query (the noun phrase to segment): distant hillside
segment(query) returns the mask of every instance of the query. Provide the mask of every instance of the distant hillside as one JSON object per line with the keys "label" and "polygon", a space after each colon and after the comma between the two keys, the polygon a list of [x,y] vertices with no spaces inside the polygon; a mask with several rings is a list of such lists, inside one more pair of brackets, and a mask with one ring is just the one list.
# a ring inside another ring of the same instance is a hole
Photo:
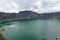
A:
{"label": "distant hillside", "polygon": [[0,21],[8,21],[15,20],[28,19],[60,19],[60,12],[47,13],[38,14],[38,13],[31,11],[22,11],[18,13],[8,13],[0,12]]}
{"label": "distant hillside", "polygon": [[8,13],[0,12],[0,21],[6,21],[15,20],[28,19],[39,19],[40,18],[40,14],[36,13],[37,12],[27,11],[22,11],[18,13]]}
{"label": "distant hillside", "polygon": [[43,18],[48,19],[60,19],[60,12],[53,12],[49,13],[45,13],[41,14],[41,18],[42,18],[45,19]]}

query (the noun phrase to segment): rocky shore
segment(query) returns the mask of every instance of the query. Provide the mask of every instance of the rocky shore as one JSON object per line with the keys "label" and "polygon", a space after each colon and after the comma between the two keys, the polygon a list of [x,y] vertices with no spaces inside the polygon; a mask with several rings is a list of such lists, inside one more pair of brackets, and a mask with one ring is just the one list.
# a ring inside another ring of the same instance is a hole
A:
{"label": "rocky shore", "polygon": [[5,30],[3,30],[5,29],[0,27],[0,40],[10,40],[3,35]]}

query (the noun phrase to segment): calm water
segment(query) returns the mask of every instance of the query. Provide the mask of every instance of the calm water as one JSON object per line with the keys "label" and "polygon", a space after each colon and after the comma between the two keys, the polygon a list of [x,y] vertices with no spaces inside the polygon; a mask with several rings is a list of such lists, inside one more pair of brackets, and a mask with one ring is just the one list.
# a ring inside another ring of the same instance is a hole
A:
{"label": "calm water", "polygon": [[11,40],[39,40],[41,38],[48,38],[49,40],[53,39],[57,37],[60,38],[60,21],[58,20],[25,20],[21,21],[11,21],[13,22],[10,22],[14,24],[4,27],[6,29],[4,33],[5,36]]}

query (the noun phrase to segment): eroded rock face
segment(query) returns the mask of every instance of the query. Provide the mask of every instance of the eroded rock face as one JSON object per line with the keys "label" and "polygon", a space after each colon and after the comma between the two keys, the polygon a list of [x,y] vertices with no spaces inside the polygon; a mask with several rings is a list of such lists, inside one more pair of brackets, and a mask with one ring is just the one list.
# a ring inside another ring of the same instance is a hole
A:
{"label": "eroded rock face", "polygon": [[15,20],[28,19],[60,19],[60,12],[55,12],[51,13],[53,12],[49,13],[41,13],[41,14],[31,11],[22,11],[18,13],[8,13],[0,12],[0,21],[8,21]]}
{"label": "eroded rock face", "polygon": [[35,12],[29,11],[22,11],[18,13],[8,13],[0,12],[0,21],[4,20],[8,20],[12,19],[12,20],[25,19],[39,19],[40,17],[39,16],[41,15]]}

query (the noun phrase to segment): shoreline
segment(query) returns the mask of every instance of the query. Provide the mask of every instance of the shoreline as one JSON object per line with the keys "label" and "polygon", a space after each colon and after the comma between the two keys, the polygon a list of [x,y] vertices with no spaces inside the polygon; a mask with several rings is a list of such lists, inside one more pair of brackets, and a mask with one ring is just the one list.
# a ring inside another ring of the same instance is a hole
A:
{"label": "shoreline", "polygon": [[0,24],[2,22],[14,21],[19,20],[60,20],[60,19],[26,19],[22,18],[18,19],[20,18],[16,18],[14,19],[10,19],[0,20]]}

